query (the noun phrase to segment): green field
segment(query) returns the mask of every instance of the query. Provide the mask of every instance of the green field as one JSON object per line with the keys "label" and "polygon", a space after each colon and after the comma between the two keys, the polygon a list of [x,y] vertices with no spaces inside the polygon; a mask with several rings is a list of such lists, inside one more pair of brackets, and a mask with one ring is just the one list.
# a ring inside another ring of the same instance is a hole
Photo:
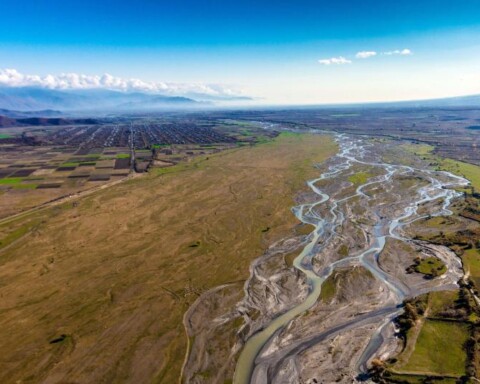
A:
{"label": "green field", "polygon": [[335,296],[336,288],[336,284],[334,275],[332,273],[323,283],[321,289],[320,297],[321,301],[326,302],[332,301],[331,300]]}
{"label": "green field", "polygon": [[368,179],[374,176],[369,173],[365,172],[358,172],[348,178],[348,180],[354,184],[356,186],[364,184],[368,181]]}
{"label": "green field", "polygon": [[24,179],[25,178],[17,177],[10,177],[12,178],[8,178],[0,179],[0,185],[11,185],[21,183]]}
{"label": "green field", "polygon": [[0,139],[7,139],[12,137],[11,135],[5,134],[0,134]]}
{"label": "green field", "polygon": [[470,274],[473,281],[477,288],[480,287],[480,250],[476,249],[470,249],[466,250],[462,256],[462,260],[465,268]]}
{"label": "green field", "polygon": [[446,225],[450,224],[453,221],[447,217],[441,216],[436,216],[428,219],[425,219],[424,224],[426,226],[430,228],[444,229]]}
{"label": "green field", "polygon": [[434,149],[434,147],[430,145],[424,144],[406,144],[402,146],[406,149],[406,150],[419,156],[426,156],[431,155],[431,154]]}
{"label": "green field", "polygon": [[429,145],[424,145],[408,144],[403,147],[410,152],[422,157],[426,160],[431,162],[436,165],[438,169],[447,171],[466,178],[471,181],[472,186],[477,190],[480,191],[480,166],[475,165],[452,159],[445,159],[432,154],[434,147]]}
{"label": "green field", "polygon": [[415,348],[406,365],[402,367],[401,371],[411,373],[427,374],[432,373],[445,375],[460,376],[464,375],[467,356],[463,346],[469,336],[468,328],[465,324],[453,322],[432,320],[426,320],[420,332]]}
{"label": "green field", "polygon": [[[396,383],[409,384],[422,384],[426,383],[427,376],[423,375],[419,375],[395,374],[389,373],[387,377],[388,377],[389,381]],[[457,379],[451,378],[441,378],[435,379],[430,377],[428,383],[435,384],[457,384]]]}
{"label": "green field", "polygon": [[38,184],[14,184],[11,186],[15,189],[36,189],[38,186]]}
{"label": "green field", "polygon": [[480,167],[475,165],[454,160],[450,159],[445,159],[441,161],[440,166],[443,170],[446,170],[455,174],[464,176],[466,178],[471,181],[472,186],[478,191],[480,191]]}
{"label": "green field", "polygon": [[453,291],[434,291],[429,293],[428,297],[429,315],[431,316],[435,316],[451,308],[455,307],[455,303],[459,298],[459,293],[458,289]]}
{"label": "green field", "polygon": [[421,260],[415,267],[415,271],[426,275],[430,275],[437,276],[445,273],[447,269],[444,263],[439,259],[435,257],[428,257]]}
{"label": "green field", "polygon": [[22,182],[29,182],[27,181],[33,182],[34,180],[21,177],[12,177],[8,178],[0,179],[0,185],[8,186],[14,189],[36,189],[38,185],[39,184],[32,183],[28,184]]}

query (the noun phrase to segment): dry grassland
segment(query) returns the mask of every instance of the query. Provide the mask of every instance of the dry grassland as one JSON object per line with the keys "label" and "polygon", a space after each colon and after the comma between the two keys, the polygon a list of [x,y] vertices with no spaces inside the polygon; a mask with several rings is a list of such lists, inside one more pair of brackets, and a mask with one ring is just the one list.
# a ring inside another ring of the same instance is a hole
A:
{"label": "dry grassland", "polygon": [[305,180],[317,173],[312,167],[313,162],[325,160],[337,150],[331,138],[314,135],[282,135],[274,141],[253,147],[236,149],[196,160],[163,174],[154,170],[149,174],[81,199],[74,205],[70,203],[18,220],[0,229],[0,237],[14,236],[0,246],[0,382],[88,383],[173,383],[177,382],[187,345],[182,319],[183,314],[201,292],[224,283],[246,279],[250,262],[261,254],[267,245],[291,232],[296,220],[290,211],[295,194],[302,190]]}

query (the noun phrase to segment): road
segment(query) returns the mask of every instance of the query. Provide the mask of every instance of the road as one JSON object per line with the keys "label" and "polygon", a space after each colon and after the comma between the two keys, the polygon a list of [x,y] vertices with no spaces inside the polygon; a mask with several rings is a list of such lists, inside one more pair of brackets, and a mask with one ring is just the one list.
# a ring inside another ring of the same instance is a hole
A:
{"label": "road", "polygon": [[130,123],[130,133],[129,138],[130,158],[130,170],[131,172],[135,172],[135,128],[133,124],[134,123]]}

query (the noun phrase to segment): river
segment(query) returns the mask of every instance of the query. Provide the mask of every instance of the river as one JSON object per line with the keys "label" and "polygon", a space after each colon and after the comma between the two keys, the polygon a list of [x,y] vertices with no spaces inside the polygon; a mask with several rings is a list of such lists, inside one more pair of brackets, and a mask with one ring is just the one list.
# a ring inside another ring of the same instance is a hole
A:
{"label": "river", "polygon": [[[402,312],[401,305],[404,299],[425,292],[412,292],[394,276],[387,273],[378,265],[378,258],[385,246],[387,238],[408,242],[413,240],[402,236],[400,229],[404,226],[425,217],[426,213],[418,214],[419,207],[442,198],[443,204],[435,211],[427,215],[450,215],[449,207],[452,200],[459,195],[457,191],[448,188],[469,184],[467,180],[446,172],[439,172],[402,165],[383,163],[377,159],[371,160],[371,147],[366,140],[349,137],[343,134],[336,134],[336,140],[339,146],[339,152],[330,162],[329,168],[317,178],[308,181],[308,186],[318,198],[312,203],[302,204],[292,208],[293,213],[301,222],[313,225],[315,229],[310,236],[309,241],[294,261],[294,267],[306,275],[310,291],[304,301],[274,319],[261,330],[251,336],[246,342],[241,352],[235,369],[234,384],[263,384],[276,382],[275,378],[280,366],[317,343],[353,328],[363,326],[370,322],[380,323],[355,366],[358,374],[366,370],[368,362],[382,346],[386,325]],[[324,281],[338,268],[353,264],[363,266],[389,290],[389,299],[382,307],[330,328],[303,340],[299,340],[265,358],[259,358],[261,352],[267,348],[272,339],[280,333],[293,320],[308,310],[318,302]],[[367,247],[361,253],[348,255],[327,265],[319,271],[315,271],[313,260],[337,235],[337,229],[344,224],[346,213],[345,208],[352,199],[359,198],[366,200],[375,198],[365,190],[391,183],[392,178],[402,175],[411,175],[419,173],[427,185],[419,185],[410,202],[395,216],[386,218],[380,216],[378,212],[373,212],[377,219],[372,229],[372,235]],[[353,194],[336,200],[316,186],[322,181],[329,180],[333,181],[351,171],[354,165],[373,167],[381,171],[380,175],[369,178],[366,182],[358,186]],[[456,265],[453,274],[444,284],[450,286],[459,273]],[[318,214],[321,205],[328,214]],[[458,263],[454,260],[446,260],[450,263]]]}

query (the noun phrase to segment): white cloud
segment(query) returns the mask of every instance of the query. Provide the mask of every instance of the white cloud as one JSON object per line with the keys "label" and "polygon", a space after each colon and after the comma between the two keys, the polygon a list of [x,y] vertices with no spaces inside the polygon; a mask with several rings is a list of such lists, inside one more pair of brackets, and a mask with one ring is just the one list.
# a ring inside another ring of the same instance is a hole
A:
{"label": "white cloud", "polygon": [[406,48],[402,50],[395,50],[391,51],[383,52],[384,55],[390,55],[388,56],[395,55],[399,55],[404,56],[413,55],[413,52],[409,49]]}
{"label": "white cloud", "polygon": [[373,51],[360,51],[359,53],[358,51],[355,57],[358,59],[365,59],[376,56],[377,54],[377,52]]}
{"label": "white cloud", "polygon": [[215,84],[206,84],[196,83],[190,84],[159,82],[148,82],[134,78],[126,79],[106,74],[101,76],[95,75],[88,75],[73,73],[64,73],[57,75],[48,75],[44,76],[23,74],[15,69],[0,69],[0,86],[15,87],[20,87],[29,86],[53,89],[65,90],[80,89],[105,89],[121,91],[137,91],[175,95],[185,95],[191,93],[196,93],[219,97],[225,97],[240,96],[241,92],[223,85]]}
{"label": "white cloud", "polygon": [[339,57],[335,57],[327,59],[324,59],[318,60],[319,63],[323,65],[330,65],[332,64],[337,65],[350,64],[353,62],[341,56]]}

